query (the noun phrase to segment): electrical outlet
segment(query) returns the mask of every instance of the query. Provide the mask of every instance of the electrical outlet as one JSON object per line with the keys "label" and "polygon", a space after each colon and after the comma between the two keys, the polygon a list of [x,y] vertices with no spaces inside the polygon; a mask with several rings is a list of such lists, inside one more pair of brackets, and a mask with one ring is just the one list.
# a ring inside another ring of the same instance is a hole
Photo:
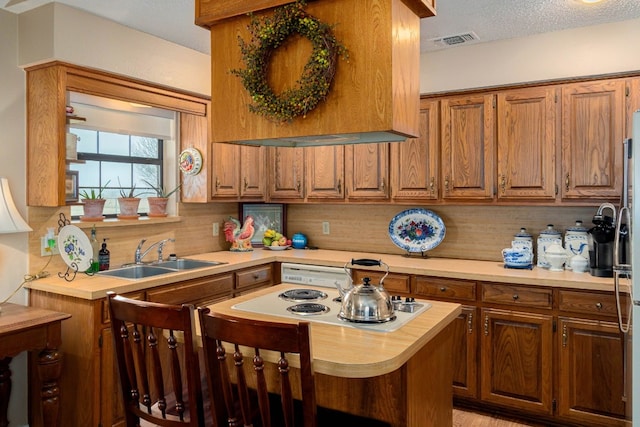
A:
{"label": "electrical outlet", "polygon": [[52,247],[49,246],[48,240],[46,236],[42,236],[41,239],[41,256],[46,256],[59,254],[59,251],[57,245],[57,235],[56,238],[52,241],[54,242]]}
{"label": "electrical outlet", "polygon": [[219,234],[219,223],[215,222],[214,224],[213,222],[213,230],[212,232],[213,236],[218,236]]}
{"label": "electrical outlet", "polygon": [[324,235],[329,235],[330,233],[330,223],[326,221],[324,222],[322,222],[322,231]]}

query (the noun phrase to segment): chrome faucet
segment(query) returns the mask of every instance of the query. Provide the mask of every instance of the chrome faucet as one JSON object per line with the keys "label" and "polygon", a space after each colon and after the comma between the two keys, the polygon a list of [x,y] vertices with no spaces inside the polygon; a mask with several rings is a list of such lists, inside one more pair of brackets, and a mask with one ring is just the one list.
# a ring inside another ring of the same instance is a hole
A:
{"label": "chrome faucet", "polygon": [[157,262],[163,262],[163,251],[164,245],[168,242],[175,242],[175,239],[171,238],[167,238],[160,241],[156,242],[151,245],[144,251],[142,251],[142,247],[146,240],[147,239],[142,239],[138,245],[135,252],[135,264],[142,264],[142,260],[147,253],[153,248],[157,246],[158,256]]}

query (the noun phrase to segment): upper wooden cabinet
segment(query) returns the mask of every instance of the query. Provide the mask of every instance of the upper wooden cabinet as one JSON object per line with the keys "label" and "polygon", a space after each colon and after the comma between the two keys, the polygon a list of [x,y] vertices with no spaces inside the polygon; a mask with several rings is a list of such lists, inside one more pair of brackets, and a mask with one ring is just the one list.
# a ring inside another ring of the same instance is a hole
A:
{"label": "upper wooden cabinet", "polygon": [[[69,92],[79,92],[124,101],[142,104],[179,112],[186,121],[181,120],[187,130],[183,136],[202,142],[202,138],[206,138],[206,120],[209,100],[122,76],[55,61],[26,68],[27,118],[27,205],[32,206],[65,206],[66,132],[67,118],[65,109]],[[182,195],[190,189],[190,184],[183,182]],[[203,194],[205,199],[208,193],[204,191]],[[203,153],[206,159],[209,153]]]}
{"label": "upper wooden cabinet", "polygon": [[393,200],[436,200],[439,194],[438,188],[439,184],[438,178],[439,128],[439,101],[424,99],[421,102],[420,123],[420,134],[418,138],[410,138],[404,142],[390,143],[390,152],[391,196]]}
{"label": "upper wooden cabinet", "polygon": [[331,146],[322,146],[305,148],[305,168],[307,193],[306,194],[307,200],[317,200],[321,201],[330,200],[344,200],[345,189],[344,150],[344,146],[333,145]]}
{"label": "upper wooden cabinet", "polygon": [[624,134],[625,116],[625,81],[620,79],[562,85],[562,141],[561,194],[563,199],[591,198],[596,199],[618,199],[621,191],[621,180],[622,142]]}
{"label": "upper wooden cabinet", "polygon": [[498,183],[497,196],[498,200],[522,199],[543,200],[554,200],[556,184],[555,176],[556,123],[559,113],[556,93],[557,89],[550,87],[534,87],[524,89],[501,92],[497,94],[497,154],[498,158],[497,175]]}
{"label": "upper wooden cabinet", "polygon": [[626,104],[627,106],[626,114],[625,133],[625,138],[631,138],[633,129],[632,122],[633,113],[640,110],[640,77],[628,79],[626,83],[625,92],[627,100]]}
{"label": "upper wooden cabinet", "polygon": [[347,146],[333,146],[298,148],[282,147],[269,147],[269,199],[273,201],[291,202],[302,201],[311,201],[352,202],[385,200],[389,199],[389,144],[380,143],[376,144],[362,144]]}
{"label": "upper wooden cabinet", "polygon": [[212,170],[211,174],[212,190],[211,197],[215,200],[225,199],[236,200],[251,200],[260,201],[264,200],[266,192],[266,164],[266,147],[242,146],[228,144],[212,143]]}
{"label": "upper wooden cabinet", "polygon": [[350,200],[387,200],[390,194],[389,189],[389,144],[362,144],[347,146],[345,148],[345,166],[346,188],[346,197]]}
{"label": "upper wooden cabinet", "polygon": [[477,200],[492,200],[494,192],[495,159],[495,94],[490,94],[474,95],[442,98],[441,103],[441,174],[442,196],[444,200],[456,199]]}
{"label": "upper wooden cabinet", "polygon": [[269,196],[271,200],[288,201],[300,201],[304,199],[305,178],[304,169],[304,148],[280,147],[268,147],[269,188]]}

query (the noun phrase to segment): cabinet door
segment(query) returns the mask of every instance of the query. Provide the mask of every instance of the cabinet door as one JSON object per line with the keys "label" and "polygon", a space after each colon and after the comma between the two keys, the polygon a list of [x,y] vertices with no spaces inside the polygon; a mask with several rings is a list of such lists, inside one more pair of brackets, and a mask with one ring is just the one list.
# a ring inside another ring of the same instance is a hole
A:
{"label": "cabinet door", "polygon": [[269,159],[268,163],[270,168],[269,173],[270,180],[269,187],[269,195],[272,200],[300,200],[304,198],[304,148],[280,147],[269,147],[268,150]]}
{"label": "cabinet door", "polygon": [[552,415],[552,348],[553,316],[493,309],[482,309],[483,332],[481,342],[481,400],[507,406],[512,408],[545,414]]}
{"label": "cabinet door", "polygon": [[555,199],[555,170],[556,124],[558,107],[556,93],[557,89],[546,87],[538,87],[502,92],[497,95],[497,113],[498,169],[498,200],[521,199],[550,200]]}
{"label": "cabinet door", "polygon": [[596,198],[619,199],[621,190],[621,172],[622,143],[624,132],[624,80],[619,80],[600,81],[570,84],[563,86],[562,91],[562,197],[566,199],[585,198]]}
{"label": "cabinet door", "polygon": [[240,178],[239,173],[240,151],[240,146],[231,144],[217,143],[212,143],[212,171],[211,175],[212,187],[212,199],[235,199],[239,197],[240,193]]}
{"label": "cabinet door", "polygon": [[241,199],[264,200],[266,191],[265,173],[266,169],[266,148],[253,146],[240,146],[240,171],[241,175],[240,180],[240,195]]}
{"label": "cabinet door", "polygon": [[494,192],[495,121],[494,94],[472,96],[445,98],[441,100],[441,181],[443,188],[442,199],[451,199],[492,200]]}
{"label": "cabinet door", "polygon": [[627,80],[626,85],[625,92],[627,100],[626,103],[626,115],[625,138],[631,138],[632,136],[633,128],[632,123],[633,113],[640,110],[640,78],[633,78]]}
{"label": "cabinet door", "polygon": [[452,332],[454,336],[451,356],[453,360],[453,379],[454,395],[460,397],[478,398],[478,378],[477,365],[478,343],[477,324],[478,326],[478,308],[470,306],[463,306],[462,312],[453,322]]}
{"label": "cabinet door", "polygon": [[205,203],[209,201],[212,191],[210,177],[212,176],[210,171],[211,163],[209,159],[210,146],[209,139],[209,121],[207,116],[185,113],[180,113],[180,151],[189,148],[195,148],[201,152],[203,159],[201,170],[197,175],[187,175],[181,174],[182,186],[180,191],[181,201],[187,203]]}
{"label": "cabinet door", "polygon": [[623,401],[624,387],[624,377],[623,338],[616,323],[569,318],[559,318],[558,348],[559,352],[559,382],[558,415],[570,417],[573,422],[588,425],[624,426],[625,405]]}
{"label": "cabinet door", "polygon": [[392,185],[392,199],[397,200],[414,200],[437,199],[438,195],[437,169],[438,163],[438,131],[439,127],[438,120],[438,101],[428,100],[422,100],[420,115],[420,134],[418,138],[410,138],[403,142],[390,144],[391,160],[390,164]]}
{"label": "cabinet door", "polygon": [[319,199],[344,200],[344,146],[332,145],[334,146],[326,146],[310,147],[305,149],[306,178],[307,190],[306,198],[309,200]]}
{"label": "cabinet door", "polygon": [[106,426],[120,427],[125,425],[125,417],[122,395],[119,381],[117,364],[115,358],[115,351],[113,347],[113,340],[111,327],[102,330],[101,334],[100,375],[100,393],[102,394],[100,400],[100,415],[101,425]]}
{"label": "cabinet door", "polygon": [[389,144],[385,143],[374,143],[370,144],[361,144],[345,146],[345,161],[346,195],[349,200],[385,200],[389,198]]}

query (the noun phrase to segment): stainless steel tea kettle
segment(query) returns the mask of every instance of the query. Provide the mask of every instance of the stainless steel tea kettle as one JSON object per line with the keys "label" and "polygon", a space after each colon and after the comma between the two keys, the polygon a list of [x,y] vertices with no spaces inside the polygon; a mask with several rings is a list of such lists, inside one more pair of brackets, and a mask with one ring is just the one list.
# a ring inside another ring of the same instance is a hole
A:
{"label": "stainless steel tea kettle", "polygon": [[[359,323],[382,323],[393,320],[396,318],[390,296],[384,288],[383,283],[389,272],[388,265],[379,260],[365,259],[352,259],[350,263],[345,264],[345,270],[351,279],[351,285],[349,289],[343,289],[341,285],[336,282],[336,286],[341,296],[342,304],[338,317],[344,320]],[[362,284],[354,285],[348,265],[375,266],[385,266],[386,272],[378,286],[372,285],[370,278],[365,277]]]}

